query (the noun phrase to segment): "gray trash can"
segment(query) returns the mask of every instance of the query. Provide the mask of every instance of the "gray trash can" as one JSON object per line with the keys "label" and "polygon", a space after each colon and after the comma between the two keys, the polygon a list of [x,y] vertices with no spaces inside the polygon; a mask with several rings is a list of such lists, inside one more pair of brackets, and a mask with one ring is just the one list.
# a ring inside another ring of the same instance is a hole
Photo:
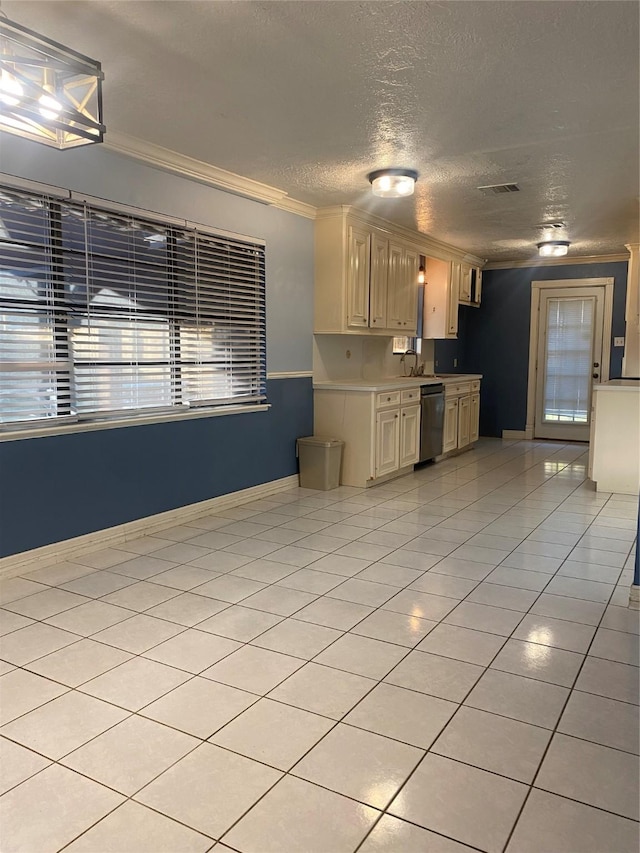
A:
{"label": "gray trash can", "polygon": [[340,480],[340,471],[342,455],[343,441],[322,437],[310,436],[297,439],[297,454],[299,458],[299,487],[320,490],[329,490],[338,487]]}

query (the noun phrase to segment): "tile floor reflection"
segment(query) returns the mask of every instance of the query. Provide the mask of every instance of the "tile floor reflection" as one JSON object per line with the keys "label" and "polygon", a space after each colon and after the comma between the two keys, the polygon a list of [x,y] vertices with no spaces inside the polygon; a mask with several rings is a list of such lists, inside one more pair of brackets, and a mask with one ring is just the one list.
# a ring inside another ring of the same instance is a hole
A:
{"label": "tile floor reflection", "polygon": [[342,487],[326,493],[296,488],[51,566],[32,568],[0,584],[0,843],[3,853],[162,853],[237,851],[241,853],[549,853],[637,853],[640,839],[638,819],[638,613],[626,609],[634,556],[637,498],[595,492],[585,477],[585,446],[484,439],[472,451],[368,490]]}

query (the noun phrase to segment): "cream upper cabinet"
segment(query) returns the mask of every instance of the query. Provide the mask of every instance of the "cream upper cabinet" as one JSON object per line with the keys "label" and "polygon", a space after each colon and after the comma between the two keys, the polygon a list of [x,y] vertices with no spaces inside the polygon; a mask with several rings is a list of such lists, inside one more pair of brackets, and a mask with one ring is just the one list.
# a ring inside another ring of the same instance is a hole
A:
{"label": "cream upper cabinet", "polygon": [[460,269],[459,302],[469,304],[471,301],[471,265],[462,262]]}
{"label": "cream upper cabinet", "polygon": [[369,301],[369,322],[372,327],[383,329],[387,328],[388,279],[389,275],[389,240],[373,232],[371,239],[371,255]]}
{"label": "cream upper cabinet", "polygon": [[470,305],[474,307],[480,307],[481,297],[482,269],[478,266],[473,266],[467,262],[462,262],[460,268],[459,291],[458,300],[460,304]]}
{"label": "cream upper cabinet", "polygon": [[348,308],[347,323],[348,327],[369,327],[369,289],[371,245],[371,236],[367,231],[353,226],[349,226],[348,235],[348,254],[349,266],[347,282],[347,304]]}
{"label": "cream upper cabinet", "polygon": [[404,256],[405,250],[403,246],[390,241],[389,246],[389,265],[387,314],[388,328],[399,330],[403,328],[403,321],[406,328],[405,309],[405,300],[404,277],[405,271]]}
{"label": "cream upper cabinet", "polygon": [[339,207],[320,211],[315,224],[315,289],[314,333],[362,333],[386,335],[415,335],[417,331],[417,280],[419,260],[418,249],[405,237],[388,228],[368,223],[366,217],[349,214],[349,208]]}
{"label": "cream upper cabinet", "polygon": [[413,249],[407,248],[405,251],[405,275],[404,280],[405,284],[404,315],[403,319],[407,329],[413,330],[417,330],[418,289],[419,253]]}
{"label": "cream upper cabinet", "polygon": [[458,314],[459,294],[461,274],[461,263],[457,261],[452,261],[448,292],[448,308],[446,321],[447,329],[447,337],[457,337],[458,327]]}
{"label": "cream upper cabinet", "polygon": [[423,322],[423,338],[432,339],[456,338],[458,327],[458,301],[461,265],[459,261],[448,261],[427,257],[425,275]]}

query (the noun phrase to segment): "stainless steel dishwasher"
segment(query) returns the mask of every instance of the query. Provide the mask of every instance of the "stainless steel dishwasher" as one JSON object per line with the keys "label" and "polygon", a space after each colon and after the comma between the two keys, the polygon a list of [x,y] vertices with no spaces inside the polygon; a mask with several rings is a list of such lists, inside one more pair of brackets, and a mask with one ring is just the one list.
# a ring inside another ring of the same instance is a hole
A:
{"label": "stainless steel dishwasher", "polygon": [[423,462],[434,458],[442,453],[443,441],[444,406],[444,392],[442,384],[421,385],[421,402],[420,453],[419,462]]}

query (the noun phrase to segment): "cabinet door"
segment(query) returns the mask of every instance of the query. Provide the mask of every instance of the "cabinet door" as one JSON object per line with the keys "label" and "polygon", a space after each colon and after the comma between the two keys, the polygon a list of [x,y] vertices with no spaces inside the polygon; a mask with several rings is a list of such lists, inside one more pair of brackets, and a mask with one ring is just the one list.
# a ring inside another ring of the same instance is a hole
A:
{"label": "cabinet door", "polygon": [[472,269],[470,265],[462,262],[460,272],[460,278],[459,301],[461,303],[469,304],[471,300]]}
{"label": "cabinet door", "polygon": [[369,288],[370,266],[370,234],[362,229],[350,225],[348,235],[348,264],[349,262],[347,285],[347,325],[354,327],[369,327]]}
{"label": "cabinet door", "polygon": [[479,437],[479,418],[480,396],[479,392],[475,392],[471,395],[470,402],[470,442],[472,443],[477,441]]}
{"label": "cabinet door", "polygon": [[369,325],[374,328],[387,328],[388,271],[389,265],[389,241],[373,233],[371,240],[371,264],[370,287],[370,308]]}
{"label": "cabinet door", "polygon": [[405,297],[405,305],[403,321],[403,329],[407,335],[411,336],[415,335],[417,328],[418,284],[418,279],[419,257],[418,253],[411,249],[405,249],[404,277]]}
{"label": "cabinet door", "polygon": [[459,399],[458,408],[458,438],[457,447],[463,447],[469,444],[470,440],[470,426],[471,400],[470,396],[466,396]]}
{"label": "cabinet door", "polygon": [[376,414],[376,468],[375,473],[377,477],[391,473],[399,468],[399,409],[393,409]]}
{"label": "cabinet door", "polygon": [[448,452],[458,447],[458,398],[445,399],[444,425],[443,430],[443,452]]}
{"label": "cabinet door", "polygon": [[387,317],[387,327],[391,329],[406,329],[405,304],[406,298],[404,273],[405,269],[404,260],[404,248],[400,245],[390,242],[389,247],[388,286]]}
{"label": "cabinet door", "polygon": [[458,309],[461,267],[461,263],[454,260],[451,264],[451,275],[449,285],[447,312],[447,337],[457,337],[458,325]]}
{"label": "cabinet door", "polygon": [[419,458],[420,428],[420,405],[413,405],[401,409],[400,428],[400,450],[399,467],[403,467],[417,462]]}

